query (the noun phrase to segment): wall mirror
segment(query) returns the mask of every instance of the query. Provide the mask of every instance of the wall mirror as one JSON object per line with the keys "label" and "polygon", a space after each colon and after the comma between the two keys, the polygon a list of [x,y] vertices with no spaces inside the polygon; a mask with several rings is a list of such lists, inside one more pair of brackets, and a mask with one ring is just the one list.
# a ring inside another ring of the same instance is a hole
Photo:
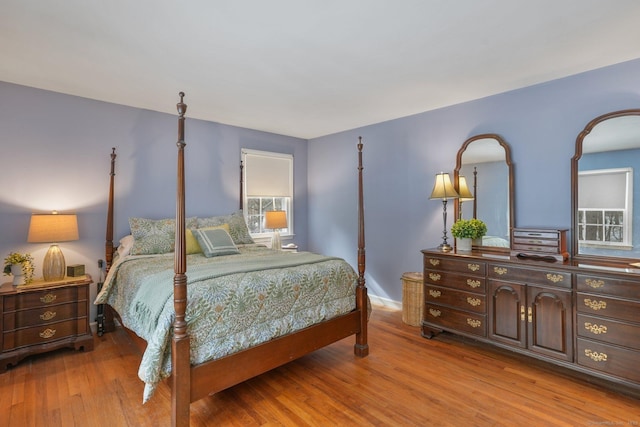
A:
{"label": "wall mirror", "polygon": [[474,242],[474,248],[478,249],[509,252],[510,246],[510,237],[514,221],[513,170],[509,146],[501,137],[495,134],[484,134],[474,136],[466,140],[457,154],[456,167],[454,171],[454,184],[459,192],[465,183],[471,193],[454,201],[455,220],[462,218],[466,219],[475,218],[482,220],[487,224],[487,235],[479,242]]}
{"label": "wall mirror", "polygon": [[617,111],[603,115],[589,122],[577,138],[575,155],[572,160],[572,251],[574,258],[590,258],[605,259],[614,258],[619,261],[629,260],[635,263],[640,257],[640,184],[636,168],[640,165],[640,109]]}

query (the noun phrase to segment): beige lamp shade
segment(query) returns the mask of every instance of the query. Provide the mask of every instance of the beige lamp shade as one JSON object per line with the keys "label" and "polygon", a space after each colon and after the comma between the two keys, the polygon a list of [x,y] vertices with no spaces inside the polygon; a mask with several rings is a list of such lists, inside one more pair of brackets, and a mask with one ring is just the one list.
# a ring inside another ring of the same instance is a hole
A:
{"label": "beige lamp shade", "polygon": [[474,195],[473,195],[468,187],[467,180],[466,182],[466,177],[462,175],[458,177],[458,191],[460,199],[460,201],[470,201],[474,199]]}
{"label": "beige lamp shade", "polygon": [[62,280],[65,275],[65,270],[66,264],[63,253],[56,242],[70,241],[79,239],[77,220],[76,214],[59,214],[55,213],[49,214],[33,214],[31,218],[27,241],[33,243],[52,243],[44,258],[43,265],[43,279],[48,282]]}
{"label": "beige lamp shade", "polygon": [[30,223],[27,241],[31,243],[54,243],[66,241],[79,240],[77,217],[75,214],[33,214]]}
{"label": "beige lamp shade", "polygon": [[434,186],[431,194],[430,199],[445,199],[458,198],[459,195],[454,188],[451,182],[449,174],[442,172],[436,175]]}
{"label": "beige lamp shade", "polygon": [[287,228],[287,219],[285,211],[267,211],[265,214],[265,229],[282,229]]}

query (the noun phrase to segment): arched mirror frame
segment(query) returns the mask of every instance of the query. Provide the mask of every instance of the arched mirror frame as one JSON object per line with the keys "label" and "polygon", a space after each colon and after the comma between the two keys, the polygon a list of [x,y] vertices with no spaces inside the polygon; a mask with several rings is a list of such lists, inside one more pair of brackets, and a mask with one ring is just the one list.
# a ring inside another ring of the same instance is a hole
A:
{"label": "arched mirror frame", "polygon": [[628,109],[608,113],[595,118],[586,125],[584,129],[577,137],[576,142],[575,154],[571,162],[571,181],[572,203],[572,253],[573,259],[577,261],[584,260],[592,260],[606,261],[619,263],[638,262],[637,258],[611,257],[597,255],[579,254],[579,246],[577,229],[578,221],[578,162],[582,156],[583,152],[583,141],[592,131],[597,125],[607,120],[620,117],[631,116],[640,116],[640,109]]}
{"label": "arched mirror frame", "polygon": [[[456,160],[456,166],[454,170],[454,185],[457,192],[459,189],[459,177],[462,166],[462,158],[465,151],[469,145],[476,141],[484,139],[495,139],[505,151],[505,160],[508,170],[508,185],[507,189],[508,193],[509,221],[508,232],[511,240],[512,231],[515,224],[514,181],[513,165],[511,159],[510,147],[502,137],[496,134],[480,134],[472,137],[466,140],[458,152]],[[486,251],[501,252],[509,253],[512,243],[510,240],[510,247],[482,246],[478,246],[474,245],[474,249]],[[460,206],[458,199],[454,199],[454,218],[459,218]]]}

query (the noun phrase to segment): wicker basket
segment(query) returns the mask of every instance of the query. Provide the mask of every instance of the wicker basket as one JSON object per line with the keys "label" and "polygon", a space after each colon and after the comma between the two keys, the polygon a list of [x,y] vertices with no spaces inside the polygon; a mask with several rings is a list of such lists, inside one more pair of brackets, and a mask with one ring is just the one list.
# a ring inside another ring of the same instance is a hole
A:
{"label": "wicker basket", "polygon": [[403,310],[402,315],[402,319],[404,323],[414,326],[421,326],[422,323],[424,299],[423,294],[423,274],[416,272],[407,272],[402,275],[403,291],[403,295],[402,306]]}

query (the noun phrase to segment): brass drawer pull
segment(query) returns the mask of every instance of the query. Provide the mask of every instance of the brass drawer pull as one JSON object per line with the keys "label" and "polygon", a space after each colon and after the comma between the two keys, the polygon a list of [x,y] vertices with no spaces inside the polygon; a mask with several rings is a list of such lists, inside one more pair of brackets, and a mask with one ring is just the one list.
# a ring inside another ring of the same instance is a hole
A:
{"label": "brass drawer pull", "polygon": [[554,283],[562,282],[564,278],[561,274],[554,274],[548,273],[546,276],[546,278],[550,281]]}
{"label": "brass drawer pull", "polygon": [[467,318],[467,324],[474,328],[476,328],[481,327],[482,323],[480,320],[473,319],[469,318]]}
{"label": "brass drawer pull", "polygon": [[601,310],[607,309],[607,305],[606,301],[597,301],[589,299],[584,299],[584,305],[596,311],[603,309]]}
{"label": "brass drawer pull", "polygon": [[429,312],[433,317],[437,317],[441,316],[441,312],[440,310],[432,309],[430,307]]}
{"label": "brass drawer pull", "polygon": [[441,292],[439,291],[430,289],[429,292],[429,293],[432,297],[437,298],[441,296]]}
{"label": "brass drawer pull", "polygon": [[532,307],[528,307],[527,314],[528,312],[528,322],[531,323],[532,323],[533,319],[532,311]]}
{"label": "brass drawer pull", "polygon": [[57,313],[54,311],[47,311],[45,312],[39,316],[41,320],[47,321],[51,320],[56,317]]}
{"label": "brass drawer pull", "polygon": [[439,281],[441,279],[441,275],[436,273],[429,273],[429,278],[433,281]]}
{"label": "brass drawer pull", "polygon": [[434,266],[438,266],[440,264],[440,260],[431,258],[430,257],[429,262],[430,264]]}
{"label": "brass drawer pull", "polygon": [[494,267],[494,272],[498,274],[499,275],[503,275],[507,273],[508,272],[507,268],[501,267]]}
{"label": "brass drawer pull", "polygon": [[467,267],[469,270],[474,272],[479,270],[480,269],[480,265],[478,264],[467,264]]}
{"label": "brass drawer pull", "polygon": [[585,281],[588,286],[594,289],[602,288],[603,287],[605,283],[603,280],[587,279]]}
{"label": "brass drawer pull", "polygon": [[40,300],[43,303],[49,304],[55,301],[57,297],[55,294],[50,293],[41,297]]}
{"label": "brass drawer pull", "polygon": [[521,321],[525,321],[525,306],[523,305],[521,305],[520,308]]}
{"label": "brass drawer pull", "polygon": [[600,353],[593,351],[589,349],[584,349],[584,354],[591,359],[597,362],[606,362],[608,357],[606,353]]}
{"label": "brass drawer pull", "polygon": [[51,338],[56,334],[56,331],[57,330],[48,328],[38,334],[42,338],[46,339]]}
{"label": "brass drawer pull", "polygon": [[593,324],[589,322],[585,322],[584,325],[585,329],[590,332],[597,335],[602,334],[606,334],[607,332],[607,328],[605,325],[601,325]]}
{"label": "brass drawer pull", "polygon": [[477,298],[467,297],[467,303],[475,307],[479,306],[481,304],[481,300]]}
{"label": "brass drawer pull", "polygon": [[479,280],[467,279],[467,285],[471,287],[472,288],[476,288],[481,286],[481,281]]}

